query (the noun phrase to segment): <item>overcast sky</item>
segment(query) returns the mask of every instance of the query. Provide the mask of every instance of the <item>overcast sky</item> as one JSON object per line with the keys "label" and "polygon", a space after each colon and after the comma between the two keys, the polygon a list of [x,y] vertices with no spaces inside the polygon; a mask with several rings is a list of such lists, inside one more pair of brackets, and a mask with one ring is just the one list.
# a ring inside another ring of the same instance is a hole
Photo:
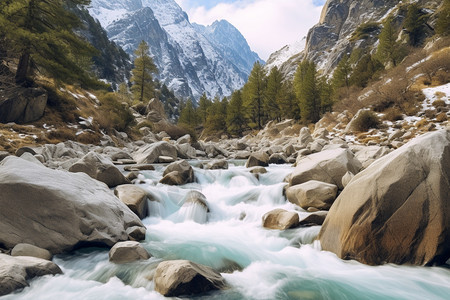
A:
{"label": "overcast sky", "polygon": [[267,60],[270,54],[280,49],[284,46],[292,43],[307,35],[308,30],[319,21],[321,10],[325,0],[175,0],[188,14],[191,22],[205,25],[209,25],[216,20],[225,19],[235,26],[244,35],[253,51],[257,52],[263,60]]}

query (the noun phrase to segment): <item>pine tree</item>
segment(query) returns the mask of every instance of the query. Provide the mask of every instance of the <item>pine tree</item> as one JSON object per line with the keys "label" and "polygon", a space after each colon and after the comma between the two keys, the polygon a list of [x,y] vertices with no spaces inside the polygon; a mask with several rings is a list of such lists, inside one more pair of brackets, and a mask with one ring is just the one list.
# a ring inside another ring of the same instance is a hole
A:
{"label": "pine tree", "polygon": [[244,105],[248,114],[250,118],[256,125],[258,129],[262,129],[264,113],[263,107],[264,99],[264,94],[266,86],[266,74],[263,67],[259,61],[254,64],[254,65],[249,77],[248,81],[244,87]]}
{"label": "pine tree", "polygon": [[246,123],[245,115],[244,114],[242,94],[239,90],[233,93],[230,101],[227,108],[227,114],[226,118],[227,130],[230,134],[241,135],[245,127]]}
{"label": "pine tree", "polygon": [[352,72],[352,68],[349,59],[349,57],[346,53],[341,59],[338,64],[334,72],[332,80],[333,86],[336,89],[343,87],[345,87],[348,91],[348,89],[350,85],[350,77]]}
{"label": "pine tree", "polygon": [[53,77],[58,81],[77,82],[84,84],[89,84],[93,82],[87,71],[79,66],[80,57],[91,57],[94,52],[93,47],[75,35],[73,30],[81,25],[80,20],[73,14],[69,12],[67,8],[74,5],[88,5],[91,0],[70,0],[66,1],[56,0],[16,0],[12,1],[2,1],[0,8],[0,37],[8,44],[8,48],[17,55],[18,63],[15,79],[17,84],[27,86],[33,83],[34,70]]}
{"label": "pine tree", "polygon": [[383,65],[375,58],[370,55],[371,54],[366,54],[360,59],[355,68],[350,78],[350,84],[355,85],[362,88],[366,87],[368,83],[374,76],[378,71],[383,69]]}
{"label": "pine tree", "polygon": [[207,133],[222,132],[226,132],[226,124],[227,108],[228,102],[226,98],[221,101],[217,96],[208,109],[208,115],[206,121],[204,125],[205,130]]}
{"label": "pine tree", "polygon": [[318,80],[318,86],[320,97],[320,109],[322,114],[327,112],[331,112],[334,103],[333,100],[333,87],[331,83],[327,80],[326,76],[321,76]]}
{"label": "pine tree", "polygon": [[207,97],[206,93],[203,93],[203,94],[199,100],[199,105],[198,109],[201,120],[202,123],[205,124],[207,119],[208,114],[208,110],[211,105],[212,105],[212,101]]}
{"label": "pine tree", "polygon": [[189,99],[186,103],[185,105],[180,105],[183,106],[181,110],[180,115],[178,122],[178,124],[192,130],[199,124],[199,119],[198,114],[193,105],[193,103],[191,99]]}
{"label": "pine tree", "polygon": [[386,63],[391,63],[394,67],[403,59],[406,54],[406,49],[400,43],[396,42],[396,32],[393,26],[393,17],[389,16],[383,23],[383,28],[379,36],[379,43],[377,51],[377,56],[380,61]]}
{"label": "pine tree", "polygon": [[420,7],[417,3],[413,3],[408,6],[407,14],[404,25],[409,37],[409,44],[414,47],[417,47],[419,44],[423,35],[423,30],[424,28],[426,15],[422,14]]}
{"label": "pine tree", "polygon": [[440,11],[438,15],[438,18],[436,26],[436,33],[443,36],[450,35],[450,0],[444,0]]}
{"label": "pine tree", "polygon": [[316,67],[313,61],[304,60],[304,61],[300,63],[295,74],[294,81],[294,86],[297,97],[299,101],[300,112],[301,118],[304,122],[311,122],[316,123],[320,118],[320,102],[321,104],[320,94],[318,88]]}
{"label": "pine tree", "polygon": [[295,94],[294,89],[292,82],[287,80],[283,84],[281,94],[278,102],[280,109],[281,114],[283,118],[290,119],[300,119],[300,111],[297,99]]}
{"label": "pine tree", "polygon": [[267,78],[267,83],[264,100],[264,111],[267,112],[267,115],[270,120],[274,120],[281,121],[281,112],[279,104],[281,100],[282,88],[283,77],[281,73],[276,66],[270,72],[269,76]]}
{"label": "pine tree", "polygon": [[134,61],[134,67],[132,71],[132,75],[131,80],[133,83],[132,90],[135,100],[142,102],[145,100],[150,100],[154,96],[153,79],[151,74],[157,72],[157,68],[150,56],[148,44],[144,41],[142,41],[134,53],[136,57]]}

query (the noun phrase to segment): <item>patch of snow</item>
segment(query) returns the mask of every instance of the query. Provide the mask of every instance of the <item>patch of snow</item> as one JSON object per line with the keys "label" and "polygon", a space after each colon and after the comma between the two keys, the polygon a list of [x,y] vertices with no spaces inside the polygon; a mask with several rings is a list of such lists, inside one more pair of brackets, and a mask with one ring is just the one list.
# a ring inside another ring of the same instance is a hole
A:
{"label": "patch of snow", "polygon": [[427,57],[421,60],[406,68],[406,72],[410,72],[410,71],[418,66],[424,62],[430,59],[432,57],[430,56]]}
{"label": "patch of snow", "polygon": [[288,60],[295,55],[298,54],[304,50],[306,46],[306,37],[303,37],[301,40],[297,41],[290,45],[288,45],[271,55],[271,59],[270,57],[266,68],[269,70],[273,68],[274,67],[280,68],[282,64]]}
{"label": "patch of snow", "polygon": [[430,88],[426,88],[422,90],[423,94],[425,95],[425,99],[422,105],[424,110],[433,108],[432,104],[437,100],[443,100],[448,106],[450,103],[450,83],[447,83],[447,84],[435,87]]}
{"label": "patch of snow", "polygon": [[91,116],[87,118],[79,117],[82,121],[79,122],[79,124],[84,125],[88,127],[92,127],[93,117]]}

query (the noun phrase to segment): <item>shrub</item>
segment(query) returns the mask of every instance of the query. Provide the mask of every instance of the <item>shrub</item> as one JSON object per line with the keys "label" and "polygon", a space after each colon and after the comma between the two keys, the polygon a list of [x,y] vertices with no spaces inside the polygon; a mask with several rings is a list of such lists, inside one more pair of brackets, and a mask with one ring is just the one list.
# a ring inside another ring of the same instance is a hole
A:
{"label": "shrub", "polygon": [[376,33],[380,28],[380,27],[379,23],[375,22],[367,22],[358,26],[357,28],[353,33],[350,39],[350,41],[356,41],[362,39],[367,39],[371,34]]}
{"label": "shrub", "polygon": [[399,108],[393,107],[391,107],[384,111],[384,120],[385,120],[393,122],[398,121],[403,119],[403,115]]}
{"label": "shrub", "polygon": [[378,117],[373,111],[366,110],[361,112],[354,122],[353,129],[359,131],[364,132],[371,128],[378,128],[381,122],[380,121]]}
{"label": "shrub", "polygon": [[448,120],[447,114],[445,113],[440,113],[436,118],[437,121],[439,122],[443,122]]}
{"label": "shrub", "polygon": [[444,107],[446,107],[446,102],[444,100],[438,99],[440,100],[435,100],[432,104],[435,108]]}
{"label": "shrub", "polygon": [[119,131],[124,131],[134,122],[134,117],[128,108],[121,103],[118,98],[114,93],[108,93],[99,97],[101,104],[101,112],[99,116],[98,122],[102,128],[108,130],[115,129]]}

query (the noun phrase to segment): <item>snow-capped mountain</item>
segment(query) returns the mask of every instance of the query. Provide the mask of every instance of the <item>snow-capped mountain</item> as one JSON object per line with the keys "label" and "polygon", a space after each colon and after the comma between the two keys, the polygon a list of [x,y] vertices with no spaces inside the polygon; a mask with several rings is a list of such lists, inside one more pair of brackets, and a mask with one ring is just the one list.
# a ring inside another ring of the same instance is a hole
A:
{"label": "snow-capped mountain", "polygon": [[99,20],[106,29],[110,38],[122,47],[131,55],[141,41],[145,40],[150,46],[150,52],[159,70],[158,78],[168,86],[175,91],[176,95],[184,98],[191,97],[198,99],[205,91],[209,97],[230,95],[233,90],[241,88],[244,84],[254,62],[260,59],[250,48],[240,32],[227,22],[217,22],[207,27],[191,24],[187,15],[174,0],[138,0],[118,1],[92,0],[90,13]]}

